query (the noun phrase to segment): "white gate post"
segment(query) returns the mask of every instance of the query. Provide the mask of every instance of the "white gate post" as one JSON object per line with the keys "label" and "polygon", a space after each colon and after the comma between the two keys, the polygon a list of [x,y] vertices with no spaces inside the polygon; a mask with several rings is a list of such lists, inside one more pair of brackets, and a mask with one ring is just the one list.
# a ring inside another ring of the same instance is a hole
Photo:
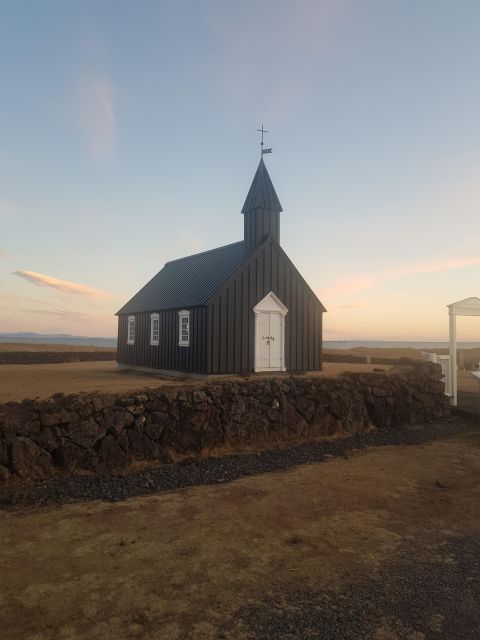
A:
{"label": "white gate post", "polygon": [[457,354],[456,331],[456,316],[476,316],[480,317],[480,298],[476,297],[472,297],[447,305],[449,312],[449,330],[451,381],[451,404],[457,407]]}
{"label": "white gate post", "polygon": [[456,316],[450,307],[449,312],[449,337],[450,365],[451,399],[451,403],[453,406],[457,406],[457,357],[456,334]]}

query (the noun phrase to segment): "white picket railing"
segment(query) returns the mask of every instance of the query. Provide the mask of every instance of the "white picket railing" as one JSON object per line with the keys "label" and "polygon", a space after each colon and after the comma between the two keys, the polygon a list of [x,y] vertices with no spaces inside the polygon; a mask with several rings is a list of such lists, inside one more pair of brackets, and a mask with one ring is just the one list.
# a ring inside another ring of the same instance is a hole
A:
{"label": "white picket railing", "polygon": [[445,384],[445,395],[452,397],[453,393],[451,376],[450,357],[449,355],[438,355],[434,353],[428,353],[428,360],[441,365],[443,377],[442,379]]}

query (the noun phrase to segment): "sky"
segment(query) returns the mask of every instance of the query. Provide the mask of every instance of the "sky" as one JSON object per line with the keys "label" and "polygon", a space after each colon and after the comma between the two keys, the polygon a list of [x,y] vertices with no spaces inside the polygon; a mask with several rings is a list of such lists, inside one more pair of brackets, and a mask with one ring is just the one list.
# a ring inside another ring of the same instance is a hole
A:
{"label": "sky", "polygon": [[[478,0],[262,0],[155,0],[44,0],[40,2],[1,1],[0,14],[0,332],[29,331],[96,336],[116,335],[115,312],[169,260],[243,239],[243,220],[240,212],[259,160],[259,126],[267,128],[266,144],[274,149],[265,161],[284,210],[281,220],[281,245],[328,310],[324,322],[324,339],[444,340],[448,338],[447,304],[471,296],[480,296],[480,84],[478,75],[480,7]],[[458,339],[480,340],[480,318],[459,318]]]}

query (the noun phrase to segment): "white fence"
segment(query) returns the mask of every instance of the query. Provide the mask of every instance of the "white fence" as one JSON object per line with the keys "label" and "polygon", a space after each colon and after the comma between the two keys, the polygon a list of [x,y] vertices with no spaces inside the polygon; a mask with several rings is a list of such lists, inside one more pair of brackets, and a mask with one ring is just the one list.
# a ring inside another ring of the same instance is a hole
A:
{"label": "white fence", "polygon": [[451,376],[450,357],[449,355],[438,355],[434,353],[428,353],[428,360],[441,365],[443,377],[442,379],[445,384],[445,395],[452,397],[453,393]]}

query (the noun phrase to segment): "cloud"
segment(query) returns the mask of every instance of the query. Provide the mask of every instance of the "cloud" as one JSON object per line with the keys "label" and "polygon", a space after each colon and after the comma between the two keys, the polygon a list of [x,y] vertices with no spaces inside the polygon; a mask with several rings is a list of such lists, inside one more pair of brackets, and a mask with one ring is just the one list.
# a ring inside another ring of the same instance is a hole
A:
{"label": "cloud", "polygon": [[71,311],[63,309],[52,309],[30,308],[20,308],[19,311],[30,314],[48,316],[58,317],[70,321],[79,321],[77,320],[86,321],[93,319],[91,318],[96,318],[99,316],[86,313],[75,311]]}
{"label": "cloud", "polygon": [[387,280],[429,273],[438,273],[463,268],[480,264],[480,257],[467,257],[465,258],[453,258],[445,260],[440,260],[422,264],[405,264],[379,274],[366,274],[352,277],[339,281],[331,287],[321,291],[321,297],[326,299],[345,295],[358,293],[375,288]]}
{"label": "cloud", "polygon": [[90,323],[96,321],[101,321],[105,320],[110,321],[112,318],[112,314],[95,314],[59,308],[55,309],[29,308],[18,308],[17,311],[38,316],[43,316],[56,318],[60,318],[67,322],[75,322]]}
{"label": "cloud", "polygon": [[76,283],[31,271],[19,270],[13,272],[13,275],[20,277],[37,286],[48,287],[63,293],[81,295],[96,298],[102,298],[112,295],[108,292],[93,288],[86,285]]}
{"label": "cloud", "polygon": [[84,77],[78,85],[76,96],[76,108],[80,127],[85,139],[85,143],[90,156],[97,160],[108,158],[114,154],[116,142],[116,121],[113,102],[114,93],[111,83],[105,75],[95,74]]}
{"label": "cloud", "polygon": [[365,301],[360,301],[351,303],[351,304],[340,305],[336,308],[341,309],[352,309],[367,308],[371,305],[370,304],[368,300],[363,300]]}
{"label": "cloud", "polygon": [[466,258],[455,258],[433,262],[422,265],[406,265],[397,269],[389,274],[387,273],[387,277],[397,277],[413,275],[424,273],[431,273],[442,272],[475,265],[480,263],[480,257],[468,257]]}

